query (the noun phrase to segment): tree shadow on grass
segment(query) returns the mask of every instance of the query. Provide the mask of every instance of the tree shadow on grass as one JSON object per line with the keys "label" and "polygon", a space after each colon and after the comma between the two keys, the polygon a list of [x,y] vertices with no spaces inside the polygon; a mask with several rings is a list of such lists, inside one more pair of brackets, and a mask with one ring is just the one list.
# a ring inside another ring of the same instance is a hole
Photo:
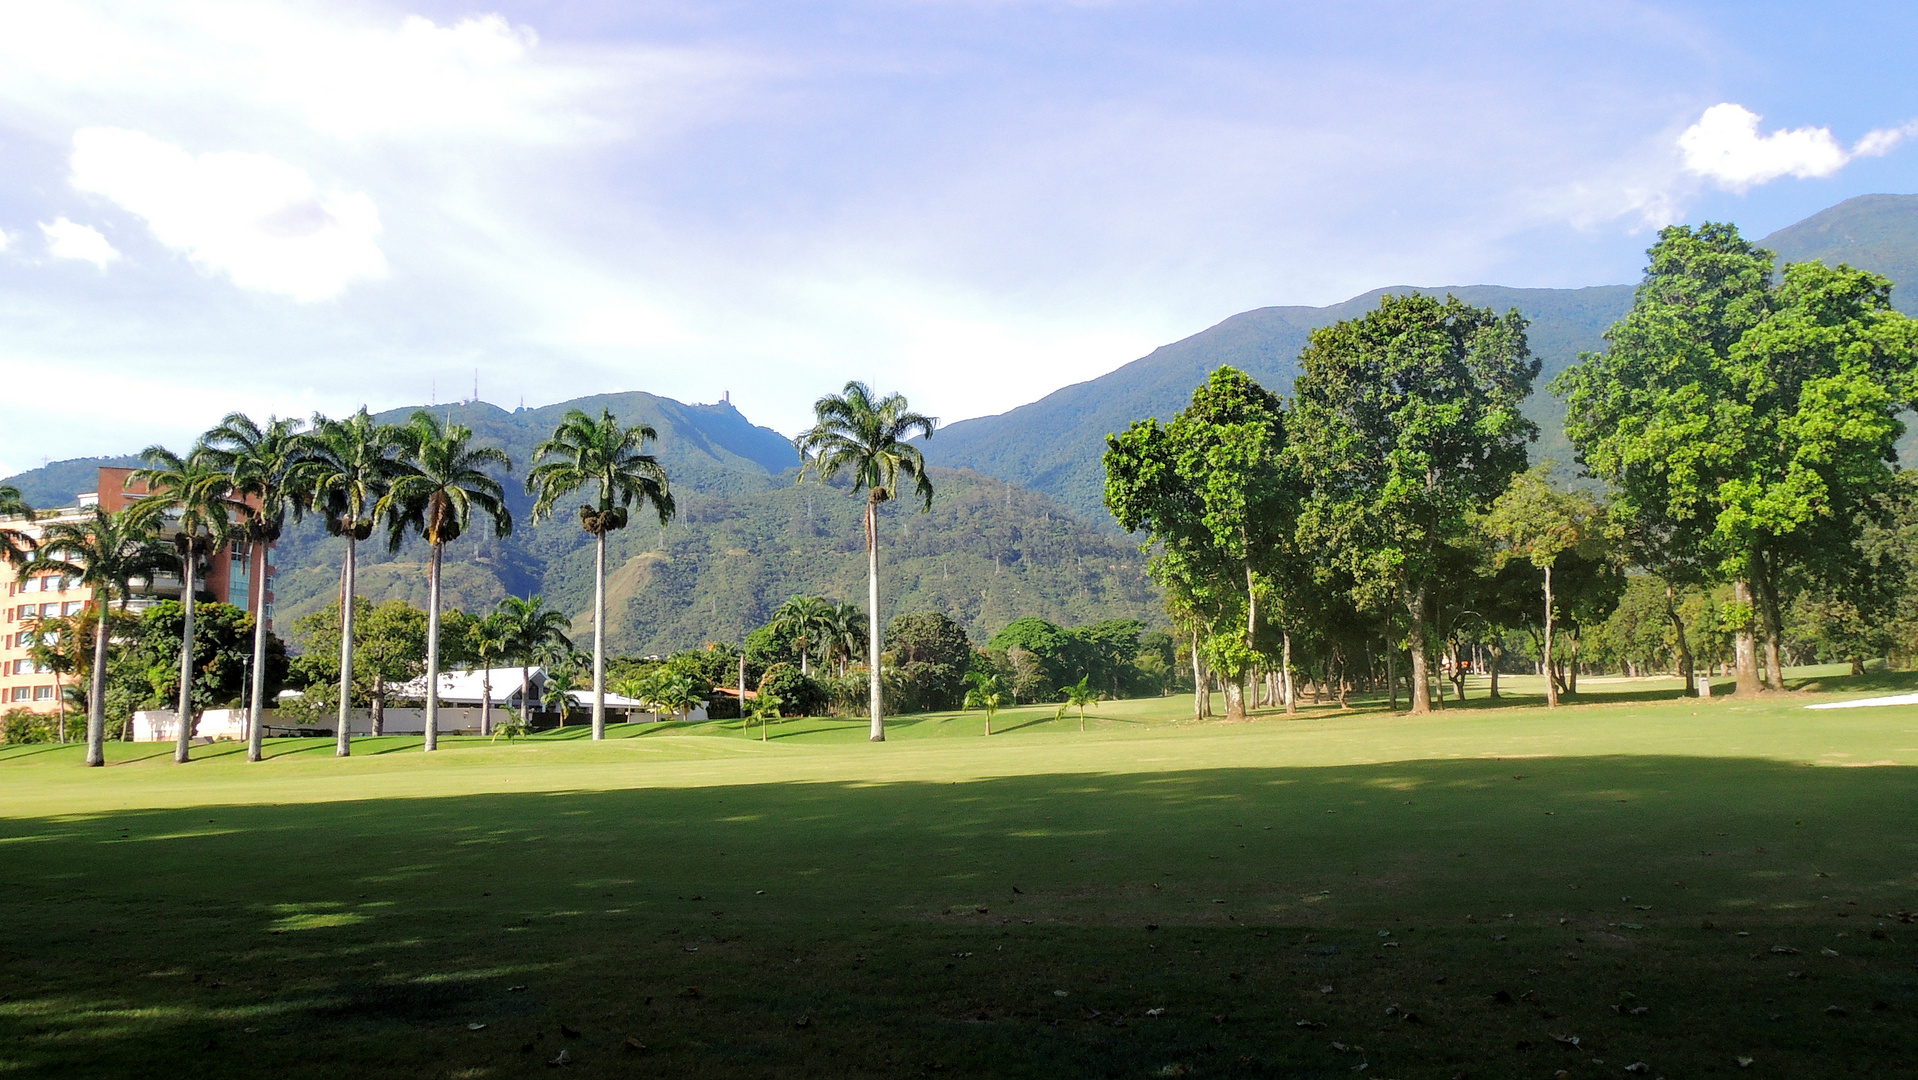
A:
{"label": "tree shadow on grass", "polygon": [[[1907,811],[1918,791],[1918,768],[1822,769],[1738,758],[1601,757],[1497,761],[1412,761],[1363,766],[1050,774],[965,781],[823,782],[409,798],[398,774],[391,799],[191,809],[0,820],[12,888],[0,896],[9,935],[0,1039],[16,1069],[95,1076],[402,1076],[551,1059],[564,1045],[583,1076],[630,1073],[635,1038],[651,1071],[709,1075],[884,1076],[902,1061],[937,1061],[953,1076],[1151,1075],[1174,1063],[1249,1060],[1278,1075],[1349,1075],[1328,1037],[1363,1037],[1374,1071],[1397,1076],[1453,1055],[1505,1076],[1537,1071],[1538,1017],[1493,1003],[1493,991],[1535,987],[1564,1020],[1681,1075],[1753,1054],[1787,1075],[1901,1069],[1918,1051],[1908,1014],[1918,997],[1899,943],[1869,939],[1870,914],[1909,906]],[[1656,1007],[1658,1023],[1628,1027],[1611,1008],[1627,990]],[[1737,928],[1803,953],[1768,966]],[[1426,1013],[1423,1027],[1380,1017],[1381,1000]],[[1816,985],[1785,979],[1785,964],[1815,973]]]}

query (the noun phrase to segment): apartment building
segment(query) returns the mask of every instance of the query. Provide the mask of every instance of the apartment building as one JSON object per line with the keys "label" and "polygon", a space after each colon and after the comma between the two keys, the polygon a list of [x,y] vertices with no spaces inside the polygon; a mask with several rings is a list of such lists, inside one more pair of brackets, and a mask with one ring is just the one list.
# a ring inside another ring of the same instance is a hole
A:
{"label": "apartment building", "polygon": [[[53,673],[34,665],[29,655],[37,619],[78,614],[92,601],[92,591],[61,575],[18,576],[11,567],[0,562],[0,597],[5,603],[0,628],[0,709],[24,708],[43,713],[58,709],[58,691]],[[7,522],[8,526],[38,538],[49,523],[90,519],[95,505],[114,513],[147,494],[143,483],[128,484],[131,468],[99,468],[95,491],[79,493],[72,506],[54,510],[41,510],[33,523]],[[253,566],[248,544],[225,546],[210,559],[198,593],[250,611],[253,601]],[[139,612],[160,599],[179,599],[184,586],[177,573],[169,573],[137,586],[127,610]],[[265,616],[271,629],[272,600],[270,567]]]}

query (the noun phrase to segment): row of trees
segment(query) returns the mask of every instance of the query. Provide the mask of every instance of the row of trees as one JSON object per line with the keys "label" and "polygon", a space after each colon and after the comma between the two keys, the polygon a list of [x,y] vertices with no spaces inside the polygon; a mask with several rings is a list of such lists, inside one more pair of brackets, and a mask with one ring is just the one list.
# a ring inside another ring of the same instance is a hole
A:
{"label": "row of trees", "polygon": [[1512,629],[1534,633],[1553,698],[1576,683],[1554,644],[1609,622],[1628,587],[1662,603],[1682,674],[1694,671],[1681,608],[1721,587],[1731,593],[1712,617],[1729,632],[1740,692],[1759,690],[1759,642],[1769,686],[1780,689],[1786,612],[1813,607],[1827,628],[1883,624],[1909,574],[1885,555],[1909,490],[1891,464],[1918,370],[1918,330],[1889,305],[1889,281],[1862,271],[1807,262],[1774,273],[1773,258],[1723,224],[1663,231],[1630,313],[1607,333],[1608,351],[1584,357],[1552,385],[1568,406],[1567,432],[1598,492],[1555,485],[1550,467],[1528,469],[1526,447],[1537,431],[1518,409],[1538,373],[1520,317],[1426,296],[1387,297],[1368,315],[1313,332],[1290,401],[1230,368],[1217,370],[1173,421],[1141,420],[1107,444],[1107,504],[1128,530],[1145,530],[1152,570],[1192,658],[1196,711],[1207,715],[1212,674],[1224,688],[1227,717],[1244,716],[1247,681],[1296,708],[1295,659],[1320,680],[1370,681],[1380,660],[1393,696],[1403,650],[1414,713],[1431,708],[1435,654],[1444,652],[1462,693],[1463,650],[1490,651],[1494,667]]}

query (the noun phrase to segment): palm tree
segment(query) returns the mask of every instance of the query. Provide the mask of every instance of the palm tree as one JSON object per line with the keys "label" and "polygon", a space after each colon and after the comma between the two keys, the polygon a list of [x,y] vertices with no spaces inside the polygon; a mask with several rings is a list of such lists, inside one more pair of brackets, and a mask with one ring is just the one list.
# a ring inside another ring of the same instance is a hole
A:
{"label": "palm tree", "polygon": [[294,485],[297,468],[306,455],[306,440],[299,420],[269,417],[264,429],[244,413],[234,412],[202,437],[199,445],[210,458],[232,475],[234,491],[245,498],[240,505],[240,532],[252,549],[253,561],[251,602],[255,625],[247,722],[249,763],[262,761],[267,611],[271,550],[283,531],[288,508],[297,520],[305,506]]}
{"label": "palm tree", "polygon": [[767,741],[767,725],[770,719],[779,718],[782,703],[778,696],[769,691],[761,691],[755,700],[752,711],[747,716],[752,719],[759,719],[761,723],[762,742]]}
{"label": "palm tree", "polygon": [[803,674],[810,675],[809,659],[812,653],[821,649],[830,634],[830,622],[833,611],[832,604],[823,598],[794,595],[774,612],[770,624],[775,632],[791,635],[798,650]]}
{"label": "palm tree", "polygon": [[482,678],[481,736],[491,735],[491,691],[490,672],[495,661],[508,654],[513,644],[511,627],[500,613],[496,612],[470,623],[470,636],[466,644],[467,650],[481,668]]}
{"label": "palm tree", "polygon": [[497,613],[508,628],[509,647],[506,655],[519,661],[521,674],[520,707],[522,713],[528,713],[533,705],[530,690],[530,668],[558,648],[571,652],[572,642],[565,632],[569,622],[562,612],[543,607],[543,595],[536,594],[528,598],[507,597],[501,603]]}
{"label": "palm tree", "polygon": [[21,638],[32,643],[28,647],[28,658],[35,668],[53,674],[55,682],[55,694],[58,712],[58,743],[67,743],[66,696],[65,678],[84,668],[84,658],[76,647],[74,616],[36,617],[27,627]]}
{"label": "palm tree", "polygon": [[866,617],[856,606],[847,602],[834,602],[827,617],[824,641],[825,655],[829,662],[836,659],[840,677],[844,678],[850,663],[856,656],[866,634]]}
{"label": "palm tree", "polygon": [[900,476],[913,480],[924,512],[930,508],[933,490],[920,450],[906,441],[915,431],[930,439],[937,419],[909,411],[905,397],[895,393],[875,401],[868,386],[851,380],[840,395],[828,395],[815,402],[816,425],[794,440],[802,460],[799,479],[813,473],[824,483],[843,473],[850,474],[852,495],[866,491],[865,522],[869,578],[868,593],[871,741],[884,741],[880,659],[880,628],[877,539],[877,513],[879,505],[897,496]]}
{"label": "palm tree", "polygon": [[310,508],[323,515],[328,532],[346,539],[341,578],[341,652],[336,756],[349,756],[353,660],[353,632],[357,542],[369,538],[374,526],[373,511],[403,466],[393,457],[399,445],[396,428],[375,423],[365,408],[341,421],[316,414],[306,440],[306,454],[295,468],[290,486],[304,498]]}
{"label": "palm tree", "polygon": [[514,526],[501,485],[483,469],[492,465],[510,473],[512,460],[499,448],[470,446],[474,432],[462,425],[443,423],[428,411],[419,410],[398,433],[400,455],[407,468],[395,476],[376,507],[374,517],[389,523],[389,547],[396,551],[408,530],[417,531],[430,545],[425,717],[423,749],[428,753],[437,749],[439,654],[442,558],[444,547],[468,528],[475,508],[492,518],[496,538],[509,536]]}
{"label": "palm tree", "polygon": [[[28,532],[0,524],[0,559],[17,571],[32,558],[37,542]],[[0,519],[22,519],[31,523],[35,516],[35,510],[26,503],[20,490],[16,486],[0,484]]]}
{"label": "palm tree", "polygon": [[151,518],[127,512],[108,514],[95,505],[91,519],[56,522],[46,525],[36,557],[22,568],[22,574],[57,573],[69,576],[88,588],[96,605],[90,693],[88,699],[88,744],[85,761],[88,766],[103,766],[106,659],[109,635],[108,605],[117,599],[123,611],[131,594],[133,580],[150,580],[173,560],[170,551],[155,539]]}
{"label": "palm tree", "polygon": [[591,484],[597,484],[597,503],[579,507],[581,527],[596,540],[595,564],[592,739],[605,738],[605,566],[607,533],[627,526],[629,509],[636,503],[653,505],[662,528],[669,523],[676,509],[665,470],[653,456],[644,453],[646,441],[658,439],[655,429],[644,423],[622,428],[609,408],[596,419],[577,409],[566,413],[550,438],[536,446],[525,488],[537,498],[532,513],[535,523],[551,515],[556,503]]}
{"label": "palm tree", "polygon": [[570,695],[579,672],[590,665],[590,659],[580,652],[568,641],[555,643],[542,653],[540,659],[547,670],[548,678],[540,700],[548,709],[558,713],[560,728],[565,726],[572,703]]}
{"label": "palm tree", "polygon": [[170,538],[177,552],[182,576],[183,620],[175,763],[187,763],[195,720],[192,705],[194,665],[196,582],[199,562],[223,549],[235,533],[235,507],[233,479],[212,456],[198,448],[183,459],[156,444],[140,455],[150,464],[129,474],[128,485],[144,482],[148,494],[130,508],[135,515],[153,522],[157,531]]}
{"label": "palm tree", "polygon": [[1085,732],[1085,708],[1099,700],[1099,691],[1089,686],[1090,675],[1086,675],[1076,684],[1069,684],[1062,688],[1065,706],[1072,706],[1078,709],[1081,726],[1081,732]]}
{"label": "palm tree", "polygon": [[989,737],[992,733],[991,722],[994,715],[1006,703],[1007,695],[997,675],[990,675],[973,671],[965,677],[971,687],[964,697],[963,709],[982,708],[986,714],[985,735]]}

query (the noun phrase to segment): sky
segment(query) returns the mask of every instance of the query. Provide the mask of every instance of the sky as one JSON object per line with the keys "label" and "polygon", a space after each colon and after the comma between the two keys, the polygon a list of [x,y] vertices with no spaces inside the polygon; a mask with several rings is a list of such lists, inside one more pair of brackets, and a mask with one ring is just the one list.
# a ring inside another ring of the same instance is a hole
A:
{"label": "sky", "polygon": [[37,0],[0,8],[0,409],[0,475],[75,456],[185,445],[228,411],[301,416],[479,397],[509,409],[634,388],[697,403],[729,397],[749,418],[791,434],[809,422],[811,401],[856,377],[948,422],[1016,407],[1256,306],[1331,303],[1384,284],[1578,286],[1634,281],[1659,226],[1728,219],[1756,238],[1858,193],[1918,191],[1918,6],[1887,3],[1208,3],[1144,0],[849,0],[838,2],[285,3],[280,0]]}

